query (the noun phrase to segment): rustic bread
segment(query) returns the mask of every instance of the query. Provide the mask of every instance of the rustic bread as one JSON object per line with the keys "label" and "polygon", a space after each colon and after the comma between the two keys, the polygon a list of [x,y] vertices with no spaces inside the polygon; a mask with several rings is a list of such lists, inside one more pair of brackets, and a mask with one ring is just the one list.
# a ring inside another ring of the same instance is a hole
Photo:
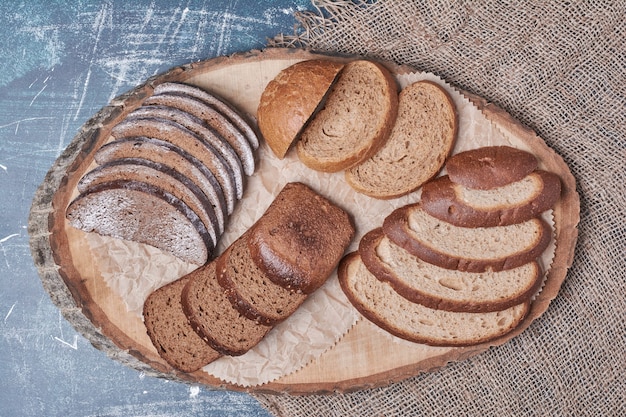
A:
{"label": "rustic bread", "polygon": [[220,137],[224,138],[236,153],[242,165],[245,175],[253,175],[255,168],[255,156],[254,151],[243,133],[227,118],[215,108],[200,100],[191,96],[163,93],[164,94],[155,95],[148,97],[141,103],[145,106],[158,106],[173,107],[179,109],[188,113],[200,120],[207,126],[215,130]]}
{"label": "rustic bread", "polygon": [[284,69],[272,80],[268,84],[262,93],[257,111],[257,121],[259,129],[269,147],[278,158],[283,159],[290,148],[297,139],[301,131],[316,110],[320,108],[328,91],[342,68],[344,64],[324,59],[312,59],[294,64]]}
{"label": "rustic bread", "polygon": [[143,307],[143,318],[147,333],[160,356],[173,367],[183,372],[194,372],[218,358],[222,355],[210,347],[192,328],[181,306],[181,296],[183,288],[190,281],[190,276],[185,276],[153,291],[147,298]]}
{"label": "rustic bread", "polygon": [[480,313],[474,312],[452,312],[439,309],[432,309],[410,301],[398,294],[389,283],[379,280],[366,268],[357,252],[353,252],[342,260],[339,266],[339,281],[343,291],[354,306],[363,316],[381,328],[396,336],[414,342],[438,346],[469,346],[490,341],[511,332],[528,314],[530,303],[525,302],[501,311]]}
{"label": "rustic bread", "polygon": [[216,262],[214,261],[188,274],[189,281],[182,291],[181,300],[182,308],[192,327],[200,337],[214,349],[225,355],[237,356],[245,353],[261,341],[264,336],[270,331],[271,327],[260,324],[243,316],[233,308],[217,281],[216,272]]}
{"label": "rustic bread", "polygon": [[209,258],[214,248],[211,238],[200,218],[183,202],[175,196],[149,184],[135,181],[119,180],[92,187],[84,193],[76,197],[67,207],[66,216],[71,225],[86,232],[94,232],[103,235],[150,245],[170,253],[184,261],[202,266]]}
{"label": "rustic bread", "polygon": [[337,172],[350,167],[370,157],[386,142],[397,115],[398,99],[398,88],[395,80],[388,70],[381,64],[365,60],[356,60],[345,65],[337,80],[329,92],[324,106],[310,121],[303,131],[296,146],[298,156],[303,163],[312,169],[325,172]]}
{"label": "rustic bread", "polygon": [[166,82],[155,86],[154,91],[155,95],[168,93],[189,96],[198,99],[215,108],[226,117],[243,132],[250,145],[253,149],[257,149],[259,145],[258,136],[245,116],[237,109],[226,100],[214,93],[211,93],[199,87],[183,83],[171,82]]}
{"label": "rustic bread", "polygon": [[346,212],[302,183],[294,182],[286,185],[276,197],[263,215],[250,230],[248,241],[250,253],[256,264],[271,281],[285,288],[309,294],[321,286],[327,279],[335,268],[353,238],[355,231],[351,218]]}
{"label": "rustic bread", "polygon": [[525,222],[506,226],[470,228],[455,226],[427,214],[422,208],[420,203],[414,203],[395,210],[383,221],[383,231],[396,244],[423,260],[444,268],[473,272],[483,272],[487,270],[499,271],[517,267],[536,259],[546,248],[551,240],[551,227],[540,218],[533,218]]}
{"label": "rustic bread", "polygon": [[537,292],[541,284],[542,270],[535,260],[521,266],[503,271],[466,272],[442,268],[424,261],[395,244],[385,236],[380,227],[367,233],[360,241],[358,252],[367,269],[378,279],[389,283],[396,292],[408,300],[435,309],[464,312],[486,312],[503,310],[528,300]]}
{"label": "rustic bread", "polygon": [[257,266],[250,253],[247,241],[249,235],[245,233],[241,237],[231,244],[217,260],[217,279],[224,292],[236,310],[249,319],[267,325],[273,325],[289,317],[306,299],[307,295],[301,292],[287,289],[271,281]]}
{"label": "rustic bread", "polygon": [[142,137],[133,137],[129,138],[122,138],[105,144],[97,150],[94,156],[96,163],[102,165],[116,160],[128,158],[143,158],[172,168],[184,175],[201,189],[212,206],[217,219],[219,233],[223,233],[228,215],[224,194],[217,180],[212,172],[196,158],[183,149],[168,142],[158,139]]}
{"label": "rustic bread", "polygon": [[232,213],[238,199],[236,189],[234,175],[227,162],[208,144],[191,131],[183,126],[170,120],[153,117],[132,117],[128,116],[112,128],[111,134],[114,138],[145,137],[155,138],[169,142],[185,150],[200,161],[214,174],[222,189],[225,197],[228,214]]}
{"label": "rustic bread", "polygon": [[471,189],[491,189],[503,186],[522,179],[537,168],[538,162],[535,156],[528,152],[508,146],[487,146],[461,152],[450,157],[446,163],[446,169],[451,181]]}
{"label": "rustic bread", "polygon": [[559,177],[555,174],[541,170],[536,170],[520,180],[499,187],[486,190],[471,189],[452,182],[448,176],[442,176],[425,184],[422,188],[421,201],[423,210],[432,216],[451,224],[464,227],[488,227],[509,225],[526,221],[551,208],[560,197],[561,185]]}
{"label": "rustic bread", "polygon": [[428,81],[420,81],[407,86],[400,92],[399,99],[398,115],[390,135],[384,146],[373,156],[347,170],[345,174],[347,183],[359,192],[375,198],[384,199],[396,198],[414,191],[440,171],[453,147],[457,136],[457,117],[455,105],[447,92],[438,84]]}

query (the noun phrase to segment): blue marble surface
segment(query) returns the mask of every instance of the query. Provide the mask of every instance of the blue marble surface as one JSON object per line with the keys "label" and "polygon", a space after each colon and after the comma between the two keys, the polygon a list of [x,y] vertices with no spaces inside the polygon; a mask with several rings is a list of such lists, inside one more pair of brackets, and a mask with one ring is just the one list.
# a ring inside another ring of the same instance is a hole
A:
{"label": "blue marble surface", "polygon": [[150,377],[120,364],[96,349],[63,318],[43,288],[31,257],[27,229],[28,215],[33,196],[48,170],[85,121],[116,96],[143,82],[149,77],[181,64],[263,47],[269,37],[293,31],[295,11],[310,8],[309,0],[205,1],[129,1],[57,0],[5,1],[0,2],[2,20],[0,27],[0,205],[0,416],[269,416],[255,399],[246,394],[186,385]]}

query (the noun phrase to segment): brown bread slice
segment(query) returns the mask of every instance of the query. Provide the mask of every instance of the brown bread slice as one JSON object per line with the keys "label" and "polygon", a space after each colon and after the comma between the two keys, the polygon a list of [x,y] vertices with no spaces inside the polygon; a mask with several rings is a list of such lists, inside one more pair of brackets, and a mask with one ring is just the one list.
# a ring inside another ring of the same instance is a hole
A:
{"label": "brown bread slice", "polygon": [[411,254],[387,238],[380,227],[369,232],[361,239],[358,251],[365,266],[378,279],[389,283],[396,292],[408,300],[435,309],[463,312],[486,312],[503,310],[528,300],[537,292],[541,284],[541,268],[535,260],[518,267],[504,271],[468,272],[446,269],[430,264]]}
{"label": "brown bread slice", "polygon": [[152,292],[147,298],[143,307],[143,318],[147,333],[160,356],[173,367],[183,372],[189,373],[199,370],[204,366],[219,358],[221,354],[210,347],[192,328],[181,306],[181,296],[183,288],[190,281],[190,276],[184,276],[177,280],[163,286]]}
{"label": "brown bread slice", "polygon": [[389,283],[379,280],[366,268],[357,252],[353,252],[342,260],[339,266],[339,281],[343,291],[354,306],[363,316],[384,330],[398,337],[414,342],[437,346],[468,346],[491,341],[510,332],[518,326],[528,313],[530,306],[528,301],[501,311],[480,313],[472,312],[454,312],[429,308],[417,303],[413,303],[398,294]]}
{"label": "brown bread slice", "polygon": [[490,189],[503,186],[522,179],[537,168],[538,162],[535,156],[528,152],[508,146],[488,146],[466,151],[451,156],[446,163],[447,173],[452,181],[472,189]]}
{"label": "brown bread slice", "polygon": [[308,295],[301,292],[290,290],[272,282],[256,265],[250,253],[247,240],[249,235],[245,233],[231,245],[217,260],[217,279],[234,308],[249,319],[267,325],[273,325],[288,318],[304,301]]}
{"label": "brown bread slice", "polygon": [[255,169],[255,154],[253,149],[242,131],[225,116],[215,108],[196,98],[184,95],[167,93],[160,94],[151,96],[145,99],[142,104],[149,106],[164,106],[177,108],[192,115],[214,130],[229,143],[236,153],[240,160],[245,174],[252,175]]}
{"label": "brown bread slice", "polygon": [[216,272],[216,260],[188,274],[190,280],[182,292],[181,301],[183,310],[193,328],[200,337],[214,349],[225,355],[237,356],[245,353],[261,341],[272,328],[247,318],[234,309],[217,281]]}
{"label": "brown bread slice", "polygon": [[268,84],[262,93],[257,111],[257,121],[260,131],[269,147],[278,158],[283,159],[290,148],[297,140],[303,128],[312,116],[323,104],[326,95],[344,64],[324,59],[312,59],[294,64],[284,69],[272,80]]}
{"label": "brown bread slice", "polygon": [[345,211],[314,191],[303,183],[294,182],[286,185],[276,197],[263,215],[250,230],[248,242],[250,253],[256,264],[271,281],[285,288],[309,294],[316,290],[325,282],[337,265],[354,236],[355,231],[351,218]]}
{"label": "brown bread slice", "polygon": [[225,116],[244,133],[246,138],[253,149],[257,149],[259,145],[258,136],[245,116],[229,102],[223,98],[215,94],[193,85],[182,83],[170,82],[166,82],[155,86],[154,95],[169,93],[184,95],[198,99],[215,108]]}
{"label": "brown bread slice", "polygon": [[441,86],[429,81],[420,81],[407,86],[400,92],[398,114],[389,138],[381,149],[371,157],[347,170],[345,174],[347,183],[359,192],[372,197],[382,199],[396,198],[414,191],[427,181],[435,176],[442,168],[456,141],[458,125],[455,105],[449,95]]}
{"label": "brown bread slice", "polygon": [[94,186],[74,199],[66,208],[66,216],[71,225],[86,232],[93,232],[103,235],[150,245],[170,253],[184,261],[202,266],[208,259],[214,249],[211,238],[200,218],[184,203],[175,196],[149,184],[135,181],[120,180]]}
{"label": "brown bread slice", "polygon": [[143,158],[171,167],[187,177],[200,188],[214,209],[219,228],[219,233],[223,233],[228,215],[224,194],[217,180],[212,172],[196,158],[181,148],[170,143],[159,139],[143,137],[131,137],[118,139],[103,145],[96,152],[94,156],[96,163],[102,165],[115,160],[127,158]]}
{"label": "brown bread slice", "polygon": [[392,241],[420,259],[444,268],[471,272],[500,271],[517,267],[534,260],[541,255],[551,241],[551,227],[540,218],[533,218],[525,222],[512,225],[482,228],[467,228],[451,225],[427,214],[418,203],[404,206],[392,212],[383,222],[383,230]]}
{"label": "brown bread slice", "polygon": [[337,172],[348,168],[368,158],[377,152],[385,143],[396,119],[398,104],[398,89],[395,79],[385,67],[377,63],[365,60],[357,60],[346,64],[328,95],[324,106],[303,130],[296,147],[298,156],[303,163],[312,169],[325,172]]}
{"label": "brown bread slice", "polygon": [[503,186],[486,190],[471,189],[455,183],[450,180],[449,176],[442,176],[423,185],[421,197],[422,207],[429,214],[448,223],[464,227],[488,227],[509,225],[526,221],[551,208],[560,197],[561,185],[559,177],[555,174],[546,171],[536,170],[518,181],[513,182]]}

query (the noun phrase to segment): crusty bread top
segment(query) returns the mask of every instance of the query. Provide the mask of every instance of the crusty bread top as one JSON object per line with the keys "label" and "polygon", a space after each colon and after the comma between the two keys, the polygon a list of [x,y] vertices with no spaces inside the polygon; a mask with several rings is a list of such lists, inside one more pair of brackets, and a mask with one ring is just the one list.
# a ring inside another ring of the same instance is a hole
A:
{"label": "crusty bread top", "polygon": [[276,197],[264,214],[251,229],[248,242],[251,254],[255,262],[272,281],[283,287],[309,294],[321,286],[333,271],[350,243],[355,232],[350,216],[343,210],[302,183],[294,182],[286,185]]}
{"label": "crusty bread top", "polygon": [[294,64],[284,69],[272,80],[268,84],[262,93],[257,111],[257,120],[259,129],[269,147],[278,158],[283,159],[290,148],[307,122],[322,102],[344,64],[324,59],[313,59]]}
{"label": "crusty bread top", "polygon": [[528,152],[508,146],[487,146],[459,153],[450,157],[446,163],[446,169],[450,179],[454,182],[473,189],[490,189],[503,186],[522,179],[537,168],[538,162],[535,156]]}
{"label": "crusty bread top", "polygon": [[324,106],[312,119],[304,129],[297,144],[298,156],[303,163],[312,169],[324,172],[337,172],[350,167],[373,155],[386,141],[396,118],[398,103],[398,86],[390,72],[381,64],[365,60],[357,60],[346,64],[328,95]]}
{"label": "crusty bread top", "polygon": [[375,198],[386,199],[399,197],[415,190],[439,172],[453,147],[457,136],[457,115],[455,106],[449,94],[438,84],[428,81],[420,81],[407,86],[400,92],[398,114],[396,121],[389,137],[385,144],[376,154],[346,171],[346,181],[357,191]]}

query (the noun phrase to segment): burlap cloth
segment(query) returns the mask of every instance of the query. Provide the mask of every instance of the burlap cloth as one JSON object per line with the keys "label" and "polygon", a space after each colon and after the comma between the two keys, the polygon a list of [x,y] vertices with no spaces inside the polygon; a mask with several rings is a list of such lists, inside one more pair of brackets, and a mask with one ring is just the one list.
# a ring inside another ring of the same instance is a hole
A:
{"label": "burlap cloth", "polygon": [[393,61],[437,74],[454,85],[493,102],[536,131],[568,163],[577,181],[581,200],[581,218],[576,256],[562,289],[545,314],[511,342],[464,361],[383,388],[326,396],[254,395],[271,412],[280,416],[383,416],[401,415],[490,416],[580,415],[607,416],[626,415],[626,98],[626,3],[622,1],[501,1],[356,2],[336,0],[314,0],[316,12],[297,14],[299,22],[293,35],[282,35],[271,41],[269,45],[305,47],[318,51],[357,54]]}

